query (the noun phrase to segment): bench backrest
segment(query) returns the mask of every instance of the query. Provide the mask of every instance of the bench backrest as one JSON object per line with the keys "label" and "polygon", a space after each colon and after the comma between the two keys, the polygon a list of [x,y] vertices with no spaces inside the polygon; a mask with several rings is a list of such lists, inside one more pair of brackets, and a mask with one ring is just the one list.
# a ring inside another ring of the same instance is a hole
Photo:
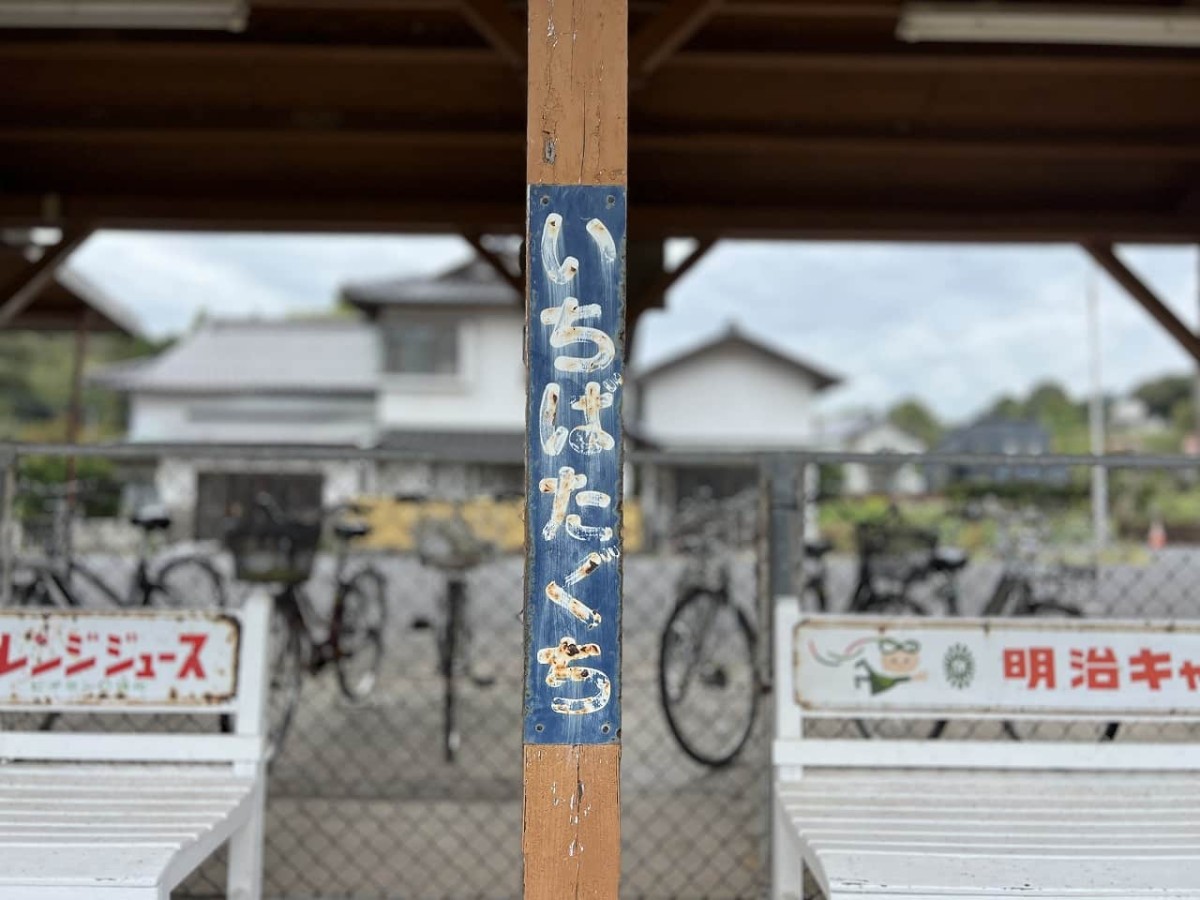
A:
{"label": "bench backrest", "polygon": [[[4,712],[32,713],[83,712],[94,714],[156,714],[168,717],[201,714],[214,717],[212,731],[118,732],[0,731],[0,760],[30,760],[200,762],[258,762],[264,757],[270,610],[270,598],[261,593],[251,597],[240,611],[210,610],[83,611],[12,609],[0,610],[0,723]],[[236,724],[232,734],[218,733],[216,715],[232,715]]]}
{"label": "bench backrest", "polygon": [[997,619],[838,617],[802,615],[796,598],[784,598],[776,604],[776,763],[780,765],[1017,768],[1200,769],[1200,757],[1191,744],[1014,742],[1010,740],[833,740],[803,736],[804,719],[1038,720],[1154,723],[1200,721],[1200,624],[1064,619]]}

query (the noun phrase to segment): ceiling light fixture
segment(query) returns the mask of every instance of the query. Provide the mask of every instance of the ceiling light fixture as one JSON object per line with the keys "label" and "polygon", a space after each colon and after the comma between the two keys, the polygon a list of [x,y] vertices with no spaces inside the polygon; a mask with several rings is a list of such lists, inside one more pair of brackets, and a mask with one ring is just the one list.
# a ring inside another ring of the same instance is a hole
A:
{"label": "ceiling light fixture", "polygon": [[1133,7],[1078,7],[991,3],[959,3],[914,2],[903,5],[896,36],[907,42],[976,42],[1187,47],[1200,47],[1200,10],[1195,8]]}
{"label": "ceiling light fixture", "polygon": [[248,0],[0,0],[0,28],[99,28],[217,30],[240,31],[245,27]]}

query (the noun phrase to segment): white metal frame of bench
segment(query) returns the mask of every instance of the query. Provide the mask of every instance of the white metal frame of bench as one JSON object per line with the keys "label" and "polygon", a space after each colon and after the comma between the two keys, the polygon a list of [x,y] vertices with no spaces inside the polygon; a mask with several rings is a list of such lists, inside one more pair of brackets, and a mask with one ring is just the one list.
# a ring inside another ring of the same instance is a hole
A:
{"label": "white metal frame of bench", "polygon": [[227,887],[230,900],[257,900],[261,895],[267,744],[265,736],[270,599],[256,594],[241,611],[161,611],[111,612],[0,610],[0,712],[32,714],[56,711],[112,714],[233,714],[236,724],[233,734],[210,732],[0,732],[0,900],[161,900],[222,844],[229,842]]}
{"label": "white metal frame of bench", "polygon": [[803,616],[797,598],[777,602],[775,626],[776,739],[773,748],[773,898],[800,900],[806,866],[829,900],[888,898],[943,900],[992,897],[1082,898],[1200,898],[1200,751],[1190,730],[1176,728],[1178,743],[963,740],[828,739],[803,735],[804,719],[876,719],[880,718],[1122,721],[1174,726],[1200,722],[1200,624],[1028,619],[992,620]]}

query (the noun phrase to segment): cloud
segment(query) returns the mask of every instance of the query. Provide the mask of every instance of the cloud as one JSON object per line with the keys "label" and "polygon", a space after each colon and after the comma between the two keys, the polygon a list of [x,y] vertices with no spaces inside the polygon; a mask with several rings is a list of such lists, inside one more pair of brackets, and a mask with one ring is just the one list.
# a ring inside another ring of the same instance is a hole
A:
{"label": "cloud", "polygon": [[[907,395],[921,396],[945,417],[966,418],[1002,393],[1019,393],[1045,379],[1061,381],[1078,396],[1089,388],[1085,293],[1092,264],[1074,246],[1013,246],[750,242],[720,242],[669,294],[666,310],[650,312],[639,326],[635,356],[643,364],[722,330],[731,322],[767,336],[847,380],[829,395],[826,405],[883,407]],[[71,261],[136,313],[152,335],[182,331],[202,308],[211,314],[275,316],[330,307],[340,285],[347,281],[435,272],[468,257],[469,249],[457,236],[427,237],[106,232],[95,236]],[[1142,378],[1191,367],[1189,359],[1148,315],[1101,273],[1103,383],[1108,390],[1124,390]],[[1194,248],[1134,247],[1121,249],[1122,257],[1151,284],[1186,323],[1197,322],[1196,258]],[[675,263],[690,251],[690,241],[671,241],[667,257]]]}
{"label": "cloud", "polygon": [[468,256],[469,248],[457,237],[407,238],[380,236],[220,234],[101,232],[91,239],[72,259],[70,263],[98,282],[137,315],[148,333],[159,336],[183,331],[201,310],[213,315],[270,317],[330,308],[340,285],[348,281],[436,271]]}
{"label": "cloud", "polygon": [[[745,328],[770,334],[813,362],[844,374],[847,384],[831,393],[826,405],[883,407],[907,395],[919,395],[946,417],[966,418],[1000,393],[1018,393],[1047,378],[1062,382],[1078,395],[1087,390],[1089,377],[1085,298],[1091,263],[1079,249],[1069,246],[1019,246],[730,243],[720,244],[675,287],[664,311],[651,314],[639,327],[637,357],[642,363],[734,321]],[[1105,388],[1119,391],[1151,373],[1187,369],[1188,358],[1144,311],[1101,274],[1102,351]],[[1194,321],[1194,251],[1189,248],[1130,248],[1122,254],[1186,321]]]}

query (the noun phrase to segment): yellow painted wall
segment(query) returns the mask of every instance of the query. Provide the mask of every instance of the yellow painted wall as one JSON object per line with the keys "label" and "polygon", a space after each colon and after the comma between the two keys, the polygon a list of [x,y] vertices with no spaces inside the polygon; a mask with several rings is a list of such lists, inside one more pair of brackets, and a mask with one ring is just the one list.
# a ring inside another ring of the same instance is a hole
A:
{"label": "yellow painted wall", "polygon": [[[455,503],[440,500],[418,501],[367,497],[359,500],[373,532],[356,545],[364,548],[410,552],[415,549],[414,535],[417,523],[424,518],[446,519],[453,515]],[[523,551],[523,521],[524,501],[520,499],[500,500],[481,498],[462,503],[462,515],[476,537],[493,544],[500,553],[519,553]],[[640,505],[634,500],[623,505],[624,524],[623,549],[625,553],[641,551],[643,545],[643,523]]]}

